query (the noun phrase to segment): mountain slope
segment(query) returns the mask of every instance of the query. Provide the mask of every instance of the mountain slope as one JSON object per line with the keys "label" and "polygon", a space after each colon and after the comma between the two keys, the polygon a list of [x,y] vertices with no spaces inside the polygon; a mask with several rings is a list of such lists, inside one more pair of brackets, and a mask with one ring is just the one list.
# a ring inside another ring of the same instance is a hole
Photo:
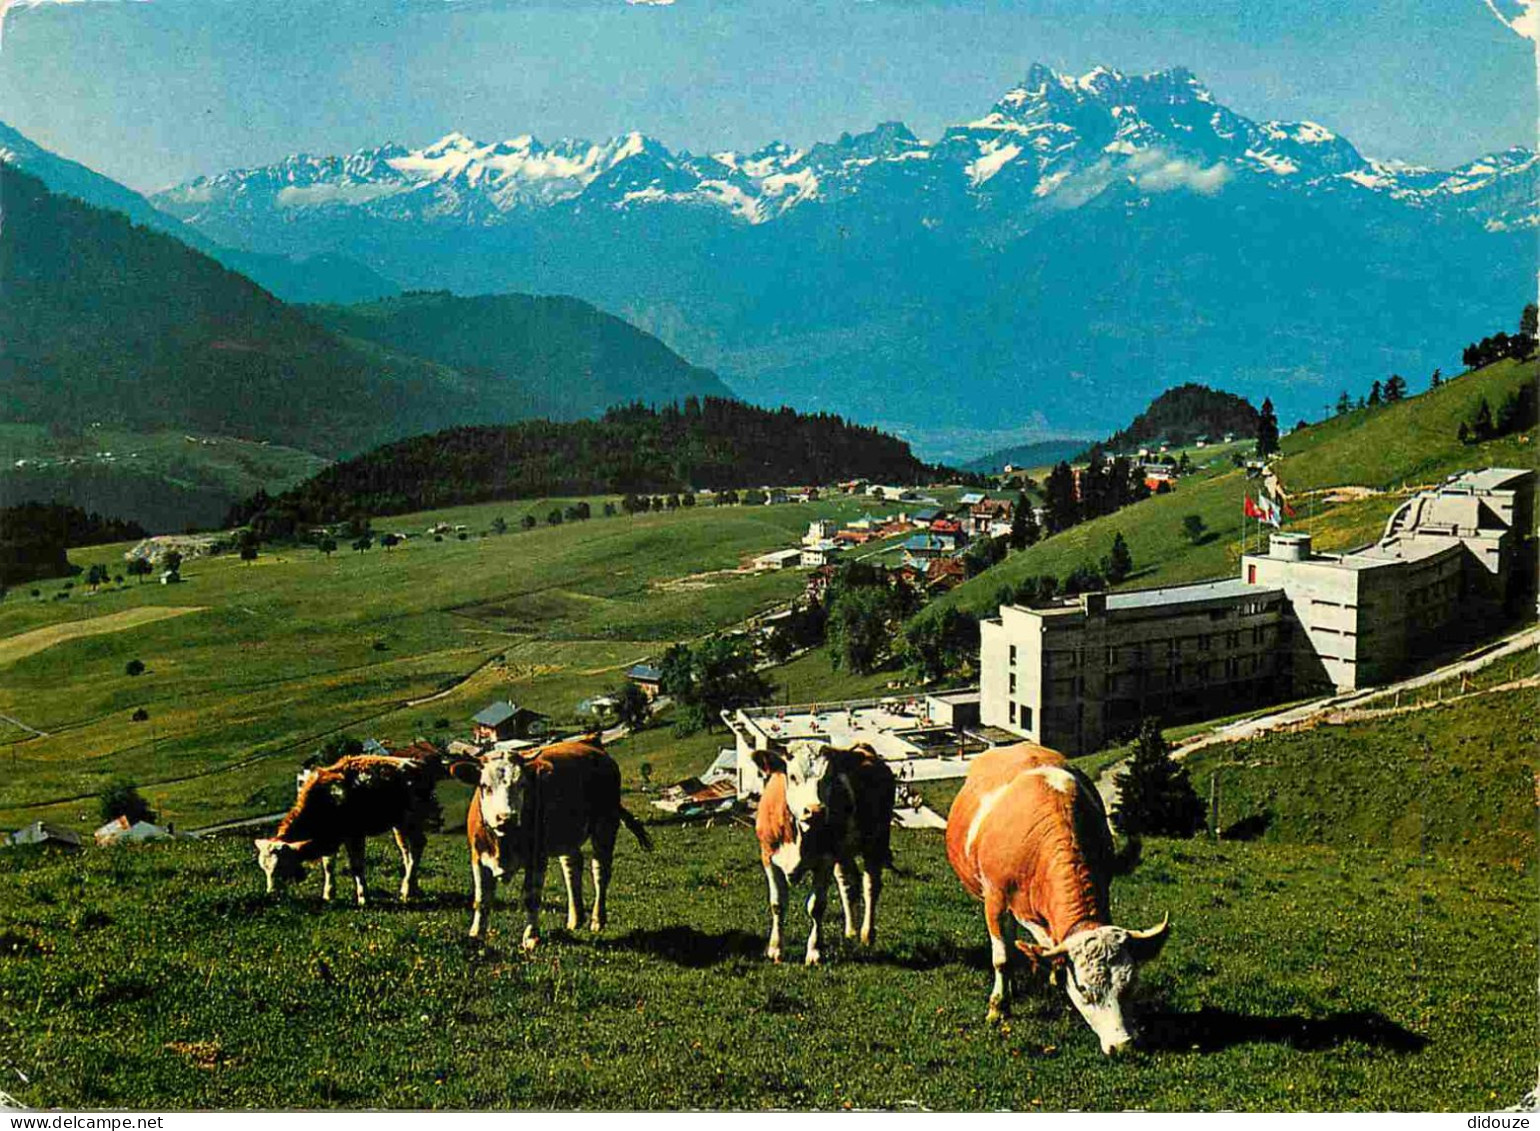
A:
{"label": "mountain slope", "polygon": [[156,207],[137,192],[78,163],[43,148],[5,123],[0,121],[0,162],[32,175],[55,194],[72,197],[94,207],[120,213],[138,225],[171,236],[252,279],[275,294],[289,301],[364,301],[398,293],[399,287],[353,259],[336,255],[290,257],[232,249],[222,245]]}
{"label": "mountain slope", "polygon": [[637,402],[666,405],[690,396],[732,396],[731,391],[711,372],[690,366],[657,340],[575,298],[520,295],[457,297],[447,293],[416,293],[366,305],[312,308],[308,313],[335,332],[445,364],[467,374],[482,375],[488,423],[535,415],[564,420],[598,414],[613,405]]}

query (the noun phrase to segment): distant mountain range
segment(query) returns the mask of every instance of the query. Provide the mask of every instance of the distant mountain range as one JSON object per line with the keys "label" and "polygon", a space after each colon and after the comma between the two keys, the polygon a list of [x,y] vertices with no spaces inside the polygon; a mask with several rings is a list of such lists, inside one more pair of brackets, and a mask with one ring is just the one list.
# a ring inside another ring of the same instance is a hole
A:
{"label": "distant mountain range", "polygon": [[1085,451],[1091,441],[1084,439],[1054,439],[1007,446],[971,460],[962,465],[962,470],[989,474],[1001,472],[1008,466],[1016,469],[1045,467],[1070,459]]}
{"label": "distant mountain range", "polygon": [[925,141],[897,122],[801,150],[775,143],[749,154],[677,152],[638,132],[605,142],[477,141],[455,133],[421,149],[385,144],[344,156],[294,156],[274,166],[210,175],[155,195],[152,202],[211,239],[272,255],[338,255],[410,287],[574,293],[641,325],[751,398],[844,412],[922,440],[948,429],[1017,430],[1031,420],[1055,430],[1106,431],[1165,388],[1192,379],[1275,400],[1282,416],[1317,415],[1343,384],[1451,363],[1448,343],[1473,339],[1518,309],[1532,288],[1534,231],[1539,219],[1536,155],[1516,148],[1443,171],[1366,158],[1349,140],[1314,122],[1253,121],[1226,108],[1186,69],[1127,76],[1103,67],[1076,78],[1038,65],[981,116]]}

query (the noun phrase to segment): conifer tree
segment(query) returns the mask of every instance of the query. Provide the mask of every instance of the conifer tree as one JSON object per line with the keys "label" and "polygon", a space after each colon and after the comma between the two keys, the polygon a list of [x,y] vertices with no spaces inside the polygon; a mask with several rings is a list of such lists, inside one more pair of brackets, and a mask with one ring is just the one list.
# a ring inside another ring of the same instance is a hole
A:
{"label": "conifer tree", "polygon": [[1135,752],[1126,767],[1116,778],[1120,799],[1112,821],[1124,836],[1148,835],[1185,838],[1194,836],[1205,827],[1204,805],[1191,785],[1186,769],[1175,763],[1156,719],[1146,718],[1142,724]]}

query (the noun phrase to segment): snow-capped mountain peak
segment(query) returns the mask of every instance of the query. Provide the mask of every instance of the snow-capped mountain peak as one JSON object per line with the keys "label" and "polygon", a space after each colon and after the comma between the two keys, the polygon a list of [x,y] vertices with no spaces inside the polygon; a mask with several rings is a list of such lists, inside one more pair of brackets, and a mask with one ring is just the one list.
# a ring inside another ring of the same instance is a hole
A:
{"label": "snow-capped mountain peak", "polygon": [[1140,193],[1188,190],[1211,195],[1242,177],[1293,185],[1305,191],[1372,191],[1407,203],[1473,213],[1490,226],[1533,225],[1537,212],[1535,155],[1517,148],[1444,173],[1365,158],[1347,139],[1315,120],[1255,122],[1227,108],[1185,67],[1132,75],[1102,65],[1075,76],[1036,62],[982,117],[946,129],[936,141],[921,140],[901,122],[888,122],[801,150],[778,140],[748,154],[728,149],[697,157],[634,131],[600,142],[567,138],[547,144],[527,133],[488,143],[456,130],[417,150],[391,144],[331,158],[296,155],[269,167],[202,178],[158,195],[157,204],[194,224],[222,212],[291,214],[300,208],[361,209],[375,217],[495,224],[526,210],[556,207],[625,210],[686,206],[741,223],[766,224],[798,208],[896,196],[926,225],[948,210],[985,208],[1027,223],[1035,209],[1075,207],[1116,184]]}

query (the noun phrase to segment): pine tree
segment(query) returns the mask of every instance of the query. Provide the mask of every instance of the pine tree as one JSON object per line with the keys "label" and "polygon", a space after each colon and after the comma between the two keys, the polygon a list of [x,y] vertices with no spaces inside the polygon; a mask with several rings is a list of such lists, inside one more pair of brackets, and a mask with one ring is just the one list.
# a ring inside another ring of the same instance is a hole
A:
{"label": "pine tree", "polygon": [[1265,457],[1277,451],[1279,446],[1279,430],[1276,414],[1270,398],[1265,398],[1259,414],[1256,439],[1258,456]]}
{"label": "pine tree", "polygon": [[1120,804],[1113,814],[1113,823],[1124,836],[1148,835],[1185,838],[1195,835],[1205,827],[1204,806],[1190,782],[1186,770],[1174,761],[1157,720],[1146,717],[1142,724],[1135,751],[1127,766],[1116,778]]}
{"label": "pine tree", "polygon": [[1372,407],[1382,404],[1382,388],[1379,380],[1375,380],[1372,384],[1368,397],[1367,404]]}
{"label": "pine tree", "polygon": [[1441,368],[1435,368],[1431,376],[1430,383],[1430,390],[1439,388],[1443,385],[1443,380]]}
{"label": "pine tree", "polygon": [[1404,399],[1407,389],[1407,381],[1398,374],[1393,374],[1386,383],[1384,390],[1384,398],[1386,403],[1395,403]]}
{"label": "pine tree", "polygon": [[1110,552],[1103,563],[1103,571],[1108,582],[1112,584],[1121,583],[1132,571],[1134,563],[1131,553],[1121,532],[1116,532]]}
{"label": "pine tree", "polygon": [[1494,432],[1494,425],[1491,407],[1484,396],[1479,401],[1475,416],[1472,422],[1471,431],[1477,441],[1484,441],[1491,438]]}
{"label": "pine tree", "polygon": [[1335,409],[1336,415],[1344,415],[1348,413],[1352,410],[1352,403],[1348,393],[1344,391],[1340,393]]}

